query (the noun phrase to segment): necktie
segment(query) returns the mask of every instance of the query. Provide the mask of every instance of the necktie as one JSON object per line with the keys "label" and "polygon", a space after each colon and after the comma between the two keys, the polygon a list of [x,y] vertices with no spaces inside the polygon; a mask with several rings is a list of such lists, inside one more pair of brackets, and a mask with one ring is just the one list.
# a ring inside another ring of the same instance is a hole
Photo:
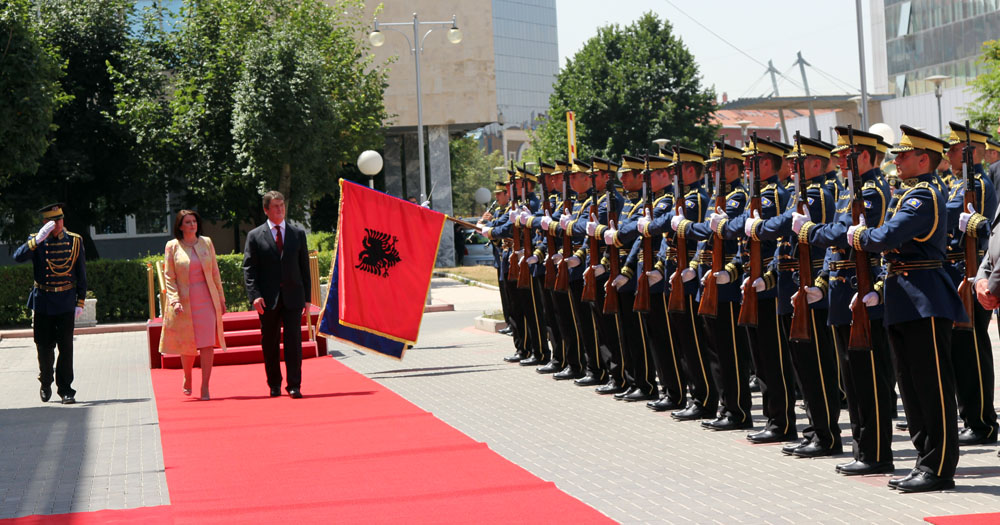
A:
{"label": "necktie", "polygon": [[276,244],[280,254],[283,250],[283,240],[280,227],[276,225],[275,229],[276,233]]}

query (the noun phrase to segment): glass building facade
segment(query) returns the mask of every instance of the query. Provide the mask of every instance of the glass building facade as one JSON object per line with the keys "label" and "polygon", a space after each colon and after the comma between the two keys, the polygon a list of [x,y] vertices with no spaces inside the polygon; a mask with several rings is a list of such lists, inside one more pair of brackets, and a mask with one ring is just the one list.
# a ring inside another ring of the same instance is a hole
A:
{"label": "glass building facade", "polygon": [[503,116],[505,126],[523,129],[534,128],[538,115],[546,110],[555,79],[559,69],[557,39],[556,0],[492,0],[496,85],[498,110]]}
{"label": "glass building facade", "polygon": [[965,85],[980,73],[982,68],[977,62],[984,41],[1000,38],[1000,0],[884,0],[885,28],[889,87],[898,96],[914,95],[934,91],[934,85],[924,79],[937,74],[951,77],[941,85],[948,87]]}

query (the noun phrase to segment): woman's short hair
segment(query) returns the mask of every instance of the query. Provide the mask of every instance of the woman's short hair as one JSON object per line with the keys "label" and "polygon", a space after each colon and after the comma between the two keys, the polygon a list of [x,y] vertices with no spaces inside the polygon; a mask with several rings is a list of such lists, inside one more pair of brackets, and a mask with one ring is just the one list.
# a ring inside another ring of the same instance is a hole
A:
{"label": "woman's short hair", "polygon": [[178,212],[176,216],[173,229],[175,238],[179,240],[183,239],[183,232],[181,229],[182,222],[186,216],[191,215],[195,217],[197,224],[197,228],[196,235],[200,237],[203,235],[202,228],[202,221],[199,214],[196,211],[184,209]]}

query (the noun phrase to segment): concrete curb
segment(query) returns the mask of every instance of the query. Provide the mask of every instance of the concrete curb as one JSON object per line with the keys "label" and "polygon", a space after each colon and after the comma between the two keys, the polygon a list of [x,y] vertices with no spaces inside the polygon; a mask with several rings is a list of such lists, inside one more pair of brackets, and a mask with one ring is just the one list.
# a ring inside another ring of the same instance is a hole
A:
{"label": "concrete curb", "polygon": [[475,323],[474,325],[476,329],[491,333],[495,333],[507,327],[507,323],[505,321],[501,320],[492,319],[480,316],[475,318]]}
{"label": "concrete curb", "polygon": [[[74,335],[82,335],[99,334],[123,332],[134,332],[145,331],[146,327],[146,321],[134,323],[120,323],[99,325],[88,327],[79,327],[74,329]],[[13,329],[0,331],[0,339],[5,338],[24,338],[33,337],[33,330],[29,328],[27,329]]]}
{"label": "concrete curb", "polygon": [[500,289],[496,286],[455,274],[446,272],[434,272],[432,276],[439,277],[445,277],[450,278],[471,286],[476,286],[496,291]]}

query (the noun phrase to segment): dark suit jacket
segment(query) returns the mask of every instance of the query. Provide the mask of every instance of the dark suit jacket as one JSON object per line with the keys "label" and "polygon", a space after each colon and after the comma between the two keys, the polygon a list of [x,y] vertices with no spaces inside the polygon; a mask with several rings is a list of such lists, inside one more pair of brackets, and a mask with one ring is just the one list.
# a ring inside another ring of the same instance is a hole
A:
{"label": "dark suit jacket", "polygon": [[246,240],[243,265],[245,286],[251,306],[257,297],[264,297],[265,309],[271,310],[276,308],[280,293],[285,308],[301,310],[310,299],[311,284],[306,234],[286,221],[283,242],[283,250],[279,256],[275,241],[266,222],[249,232]]}

